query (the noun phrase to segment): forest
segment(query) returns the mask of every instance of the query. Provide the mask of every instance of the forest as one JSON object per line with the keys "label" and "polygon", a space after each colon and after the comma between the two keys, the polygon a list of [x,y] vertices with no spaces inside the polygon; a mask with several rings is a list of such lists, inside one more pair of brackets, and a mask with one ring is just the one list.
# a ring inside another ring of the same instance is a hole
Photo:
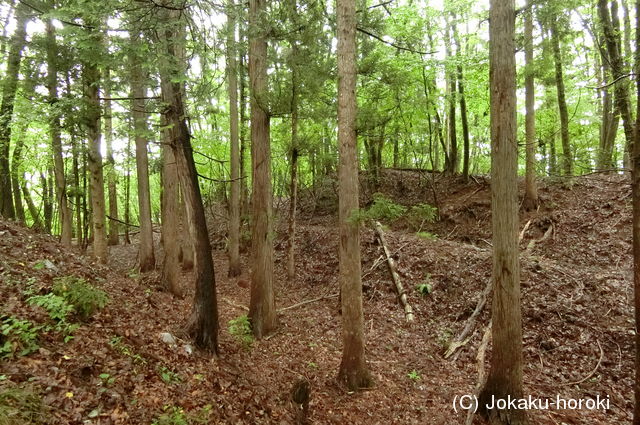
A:
{"label": "forest", "polygon": [[64,0],[0,0],[0,425],[53,424],[387,424],[640,424],[640,92],[640,0],[443,0],[420,2],[409,0]]}

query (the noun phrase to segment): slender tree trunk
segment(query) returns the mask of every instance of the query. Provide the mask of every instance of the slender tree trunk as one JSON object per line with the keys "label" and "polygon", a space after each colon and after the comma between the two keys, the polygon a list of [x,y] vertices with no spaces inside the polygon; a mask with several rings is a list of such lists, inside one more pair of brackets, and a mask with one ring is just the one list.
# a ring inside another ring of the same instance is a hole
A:
{"label": "slender tree trunk", "polygon": [[[447,71],[447,82],[449,99],[448,100],[449,109],[447,118],[448,122],[449,149],[449,167],[445,171],[450,174],[456,174],[458,171],[459,160],[458,155],[457,136],[456,127],[456,74],[452,71]],[[445,45],[448,59],[452,58],[450,30],[451,23],[447,22]]]}
{"label": "slender tree trunk", "polygon": [[28,125],[24,125],[20,133],[21,137],[18,138],[12,154],[11,167],[11,175],[14,199],[16,215],[16,217],[21,223],[26,223],[26,218],[22,198],[22,194],[20,180],[23,174],[20,170],[22,163],[22,154],[25,143],[26,132],[28,128]]}
{"label": "slender tree trunk", "polygon": [[573,175],[573,158],[570,144],[569,121],[565,93],[565,88],[563,74],[563,69],[562,56],[560,46],[560,37],[558,33],[556,18],[554,16],[550,25],[551,39],[555,69],[555,75],[561,130],[561,136],[563,152],[562,161],[563,171],[565,175],[569,176]]}
{"label": "slender tree trunk", "polygon": [[[141,272],[149,272],[155,268],[155,262],[153,232],[151,217],[151,210],[147,145],[148,131],[145,101],[146,93],[146,77],[141,64],[141,59],[136,52],[132,52],[130,57],[131,63],[131,104],[135,138],[139,214],[140,230],[140,242],[139,259]],[[132,35],[132,44],[137,47],[142,45],[139,34],[134,31]]]}
{"label": "slender tree trunk", "polygon": [[536,160],[535,156],[536,150],[535,117],[535,106],[533,48],[533,7],[532,0],[528,0],[528,9],[525,13],[524,20],[525,73],[525,142],[526,146],[525,154],[526,158],[525,177],[525,194],[523,204],[524,210],[534,210],[539,204],[536,179]]}
{"label": "slender tree trunk", "polygon": [[131,160],[131,140],[129,137],[127,140],[126,155],[126,164],[125,187],[125,201],[124,220],[126,224],[125,227],[124,238],[125,236],[125,244],[131,244],[130,236],[129,231],[129,225],[131,217],[130,206],[130,197],[131,175],[131,168],[130,164]]}
{"label": "slender tree trunk", "polygon": [[240,229],[240,192],[241,188],[240,173],[240,145],[238,127],[238,97],[236,56],[237,52],[235,36],[236,26],[236,13],[234,0],[229,0],[227,16],[228,20],[227,51],[227,76],[230,107],[229,111],[230,121],[230,154],[231,184],[229,208],[229,262],[228,277],[234,277],[240,275],[241,267],[239,251]]}
{"label": "slender tree trunk", "polygon": [[490,91],[492,158],[491,177],[493,248],[493,266],[492,345],[491,366],[487,381],[480,394],[478,402],[483,414],[488,416],[492,424],[527,424],[526,410],[487,408],[493,397],[502,399],[522,397],[522,334],[519,263],[518,256],[518,234],[517,143],[515,41],[515,0],[491,0],[490,11]]}
{"label": "slender tree trunk", "polygon": [[463,169],[462,173],[465,182],[468,181],[469,171],[470,140],[466,101],[464,87],[464,81],[463,68],[461,62],[461,49],[462,49],[456,23],[454,21],[451,25],[453,33],[453,37],[456,48],[457,66],[456,64],[457,78],[457,82],[459,99],[461,120],[463,141]]}
{"label": "slender tree trunk", "polygon": [[163,60],[160,69],[162,96],[167,107],[164,112],[165,120],[169,125],[171,137],[170,143],[176,162],[177,170],[187,210],[187,224],[194,248],[195,264],[194,272],[196,289],[191,317],[188,326],[188,331],[193,337],[197,346],[218,354],[218,316],[214,268],[204,208],[198,180],[189,133],[185,118],[186,114],[181,83],[175,81],[186,72],[186,56],[184,52],[184,23],[180,18],[180,11],[161,11],[166,14],[161,40]]}
{"label": "slender tree trunk", "polygon": [[633,267],[634,287],[635,333],[635,368],[634,391],[634,402],[633,425],[640,425],[640,333],[636,331],[640,328],[640,47],[640,0],[636,0],[635,4],[636,26],[635,74],[636,92],[636,118],[634,130],[634,140],[632,144],[632,209],[633,213],[632,220],[633,253],[634,259]]}
{"label": "slender tree trunk", "polygon": [[47,174],[51,171],[49,167],[46,173],[41,170],[40,172],[40,176],[42,191],[42,200],[44,220],[45,230],[47,234],[52,234],[53,205],[53,199],[51,191],[52,188],[50,184],[49,174]]}
{"label": "slender tree trunk", "polygon": [[117,188],[115,164],[113,153],[113,139],[112,110],[110,98],[111,98],[111,88],[110,71],[107,67],[105,71],[104,86],[104,96],[106,99],[104,102],[104,126],[107,161],[107,177],[109,210],[109,222],[108,245],[119,245],[119,221]]}
{"label": "slender tree trunk", "polygon": [[61,242],[63,246],[70,247],[72,240],[72,219],[71,212],[68,206],[67,188],[64,163],[62,152],[60,113],[58,109],[58,81],[57,60],[58,52],[53,24],[49,19],[46,23],[47,43],[47,63],[48,67],[47,76],[47,85],[50,105],[51,105],[49,121],[49,125],[53,156],[56,187],[57,202],[60,213],[61,237]]}
{"label": "slender tree trunk", "polygon": [[162,132],[163,143],[162,148],[163,155],[162,192],[162,238],[164,257],[162,272],[162,284],[165,289],[177,296],[182,296],[179,280],[180,263],[179,260],[180,252],[179,219],[179,210],[181,207],[179,200],[179,178],[175,159],[171,145],[173,141],[171,131],[166,127]]}
{"label": "slender tree trunk", "polygon": [[2,85],[2,101],[0,105],[0,215],[10,219],[15,218],[15,209],[13,203],[11,183],[11,172],[9,162],[11,131],[11,122],[13,117],[14,103],[17,87],[22,52],[26,42],[26,26],[28,19],[26,6],[19,2],[15,10],[16,18],[16,28],[10,41],[10,45],[6,71]]}
{"label": "slender tree trunk", "polygon": [[246,169],[247,143],[246,131],[247,127],[246,107],[247,103],[246,96],[246,65],[244,51],[241,51],[239,55],[240,61],[239,71],[240,93],[240,120],[239,124],[240,142],[240,165],[241,187],[240,191],[241,201],[241,216],[248,214],[249,206],[249,191],[248,178]]}
{"label": "slender tree trunk", "polygon": [[365,343],[361,273],[359,224],[350,219],[351,215],[358,210],[358,185],[356,119],[357,112],[356,91],[356,0],[337,0],[337,39],[338,92],[339,196],[339,272],[343,333],[343,345],[342,358],[339,370],[339,378],[350,390],[371,387],[372,381],[365,359]]}
{"label": "slender tree trunk", "polygon": [[26,178],[23,172],[22,179],[20,179],[21,187],[23,195],[33,222],[32,227],[35,230],[43,230],[44,228],[41,220],[39,211],[34,202],[32,198],[29,190],[26,183]]}
{"label": "slender tree trunk", "polygon": [[249,23],[250,27],[249,56],[249,72],[251,92],[251,134],[253,187],[252,196],[253,225],[252,234],[252,278],[249,316],[252,324],[253,333],[256,338],[261,338],[275,329],[277,324],[273,283],[273,232],[270,134],[270,120],[267,109],[267,48],[266,31],[264,27],[264,17],[266,10],[266,0],[250,0]]}
{"label": "slender tree trunk", "polygon": [[[103,164],[101,152],[100,109],[99,93],[100,75],[98,68],[95,62],[85,59],[83,63],[84,96],[85,110],[84,118],[88,139],[88,166],[90,177],[91,205],[92,215],[93,251],[94,256],[101,262],[106,264],[108,260],[108,250],[106,236],[105,200],[104,191]],[[91,45],[95,47],[101,45],[101,35],[94,29],[90,31]],[[87,56],[91,55],[88,51],[82,52]],[[84,48],[90,51],[89,47]]]}

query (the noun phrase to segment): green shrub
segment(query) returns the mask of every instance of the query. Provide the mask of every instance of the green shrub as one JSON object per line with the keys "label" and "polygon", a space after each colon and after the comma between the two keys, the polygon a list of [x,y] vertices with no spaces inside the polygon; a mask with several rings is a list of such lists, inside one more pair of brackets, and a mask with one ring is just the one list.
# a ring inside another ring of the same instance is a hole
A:
{"label": "green shrub", "polygon": [[375,193],[373,196],[373,203],[365,210],[362,209],[353,211],[349,219],[350,222],[362,223],[368,220],[385,221],[392,221],[396,220],[405,214],[407,210],[406,207],[395,203],[380,193]]}
{"label": "green shrub", "polygon": [[2,319],[0,327],[0,359],[7,358],[11,358],[15,356],[25,356],[39,349],[38,340],[38,333],[41,327],[35,325],[31,322],[27,320],[21,320],[11,316]]}
{"label": "green shrub", "polygon": [[417,236],[420,238],[428,240],[436,240],[437,238],[437,236],[429,232],[421,231],[419,232],[417,232],[416,235]]}
{"label": "green shrub", "polygon": [[251,324],[247,315],[243,315],[229,321],[229,330],[230,334],[234,335],[246,348],[249,348],[253,342],[253,336],[252,331]]}
{"label": "green shrub", "polygon": [[65,343],[73,338],[72,333],[80,326],[72,323],[68,320],[69,315],[73,314],[75,310],[74,306],[70,304],[61,296],[51,293],[44,295],[40,295],[32,296],[26,301],[30,304],[39,306],[43,308],[48,312],[51,319],[55,321],[55,327],[45,326],[42,328],[46,331],[54,330],[55,331],[63,334]]}
{"label": "green shrub", "polygon": [[82,320],[87,320],[98,310],[102,308],[107,304],[108,300],[107,294],[103,291],[96,288],[90,285],[83,279],[71,276],[65,277],[54,279],[54,286],[53,290],[54,294],[61,296],[70,304],[74,307],[76,312]]}
{"label": "green shrub", "polygon": [[412,207],[409,211],[407,217],[411,225],[416,229],[421,229],[425,223],[431,223],[437,220],[437,208],[430,205],[426,203],[421,203]]}

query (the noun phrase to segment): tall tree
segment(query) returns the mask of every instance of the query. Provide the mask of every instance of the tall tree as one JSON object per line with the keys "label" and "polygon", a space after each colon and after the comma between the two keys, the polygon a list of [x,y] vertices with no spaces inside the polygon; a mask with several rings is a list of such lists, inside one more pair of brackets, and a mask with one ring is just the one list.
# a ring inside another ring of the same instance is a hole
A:
{"label": "tall tree", "polygon": [[229,99],[230,139],[230,157],[231,185],[229,205],[229,265],[228,274],[230,278],[240,275],[241,269],[239,250],[240,230],[240,191],[241,187],[240,176],[240,152],[238,102],[237,65],[236,57],[237,53],[235,31],[236,33],[236,7],[233,0],[229,0],[227,16],[228,20],[227,27],[227,79]]}
{"label": "tall tree", "polygon": [[455,20],[455,15],[454,15],[452,24],[453,36],[456,47],[456,57],[457,85],[459,98],[461,121],[463,141],[463,170],[462,172],[464,180],[467,181],[469,174],[470,146],[470,138],[468,120],[468,114],[464,86],[464,73],[463,73],[461,45],[460,38]]}
{"label": "tall tree", "polygon": [[58,82],[57,59],[58,53],[53,24],[48,19],[46,25],[47,41],[47,86],[49,97],[50,108],[49,125],[53,156],[56,188],[56,196],[60,214],[61,234],[61,243],[65,246],[70,247],[72,239],[72,220],[71,211],[68,205],[67,188],[64,163],[62,152],[62,147],[60,117],[60,112],[58,104]]}
{"label": "tall tree", "polygon": [[252,265],[251,293],[249,315],[254,335],[259,339],[276,328],[277,322],[273,284],[273,231],[271,169],[270,120],[268,109],[267,88],[267,40],[268,28],[265,28],[266,0],[249,0],[249,69],[251,104],[251,142],[253,187],[252,194]]}
{"label": "tall tree", "polygon": [[[448,102],[449,107],[447,120],[448,122],[449,149],[449,161],[448,165],[444,171],[451,174],[457,173],[459,164],[457,138],[456,125],[456,73],[452,70],[448,70],[446,73],[447,78]],[[445,35],[445,45],[447,58],[451,60],[453,57],[451,46],[451,23],[447,20]]]}
{"label": "tall tree", "polygon": [[372,381],[365,359],[365,343],[362,293],[359,224],[350,218],[358,209],[358,182],[356,120],[357,116],[356,85],[357,74],[356,67],[356,0],[337,0],[337,40],[338,93],[339,195],[339,273],[343,333],[343,345],[342,358],[339,371],[339,378],[349,389],[355,390],[372,386]]}
{"label": "tall tree", "polygon": [[527,210],[535,209],[538,204],[538,198],[536,178],[535,163],[536,140],[535,137],[535,106],[533,49],[533,7],[532,0],[529,0],[527,6],[524,16],[524,38],[525,60],[525,142],[526,167],[525,168],[525,193],[523,207]]}
{"label": "tall tree", "polygon": [[99,96],[100,74],[96,57],[99,53],[103,37],[97,29],[99,21],[87,17],[86,22],[88,27],[86,36],[87,40],[82,49],[82,73],[84,93],[84,121],[88,142],[88,168],[90,176],[90,191],[93,240],[93,254],[103,263],[108,263],[108,251],[106,235],[106,225],[105,202],[103,171],[103,164],[101,150],[101,112]]}
{"label": "tall tree", "polygon": [[163,287],[176,296],[181,296],[181,290],[179,282],[179,273],[180,269],[179,258],[181,253],[179,229],[180,215],[179,211],[182,207],[180,203],[179,184],[179,180],[178,173],[172,147],[172,132],[167,124],[163,122],[162,138],[163,142],[162,147],[162,161],[163,165],[162,174],[162,240],[164,256],[162,271],[162,281]]}
{"label": "tall tree", "polygon": [[15,209],[13,203],[9,158],[11,134],[12,127],[11,122],[13,117],[14,103],[19,77],[20,64],[24,47],[26,42],[26,26],[28,19],[26,7],[23,3],[19,2],[15,10],[16,20],[16,28],[11,38],[6,72],[2,86],[2,100],[0,104],[0,214],[6,218],[15,218]]}
{"label": "tall tree", "polygon": [[[490,371],[486,382],[479,396],[479,405],[484,409],[493,397],[504,399],[508,397],[520,398],[522,394],[522,333],[520,295],[520,273],[518,259],[518,214],[516,112],[515,24],[515,0],[492,0],[490,7],[490,106],[492,159],[491,170],[493,252],[492,354]],[[515,425],[527,423],[525,411],[516,409],[501,409],[497,408],[484,412],[493,424],[506,424]]]}
{"label": "tall tree", "polygon": [[162,14],[159,41],[161,89],[164,105],[164,119],[170,133],[169,143],[174,155],[187,213],[186,218],[188,230],[193,243],[194,257],[195,294],[191,316],[187,325],[188,332],[194,339],[197,346],[218,353],[218,314],[214,268],[205,214],[191,142],[191,137],[186,122],[186,112],[184,104],[184,94],[181,79],[186,73],[186,56],[184,52],[184,14],[178,5],[169,4],[170,9],[161,9],[158,13]]}
{"label": "tall tree", "polygon": [[106,162],[109,211],[109,220],[108,241],[109,245],[118,245],[119,241],[119,230],[117,180],[113,150],[113,122],[111,100],[111,81],[109,68],[106,68],[104,74],[104,127],[106,150]]}
{"label": "tall tree", "polygon": [[131,77],[131,108],[134,126],[134,133],[136,152],[136,163],[138,190],[138,196],[140,231],[140,241],[139,260],[141,272],[147,272],[155,269],[155,262],[153,232],[151,217],[151,209],[149,179],[148,154],[147,148],[148,134],[146,106],[146,76],[142,66],[142,58],[138,55],[142,45],[139,33],[135,30],[131,33],[131,41],[132,45],[130,61]]}

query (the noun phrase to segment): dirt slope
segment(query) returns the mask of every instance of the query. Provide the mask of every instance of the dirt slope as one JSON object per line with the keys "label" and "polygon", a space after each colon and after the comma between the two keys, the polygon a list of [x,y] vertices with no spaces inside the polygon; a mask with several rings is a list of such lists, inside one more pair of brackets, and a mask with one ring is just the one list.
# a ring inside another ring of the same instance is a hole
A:
{"label": "dirt slope", "polygon": [[[177,300],[157,289],[153,277],[140,278],[131,274],[137,252],[133,246],[111,248],[117,267],[104,268],[79,255],[63,250],[51,237],[35,234],[12,223],[0,222],[0,316],[15,316],[42,324],[48,320],[41,308],[25,304],[24,288],[29,278],[40,293],[46,293],[56,276],[77,275],[109,293],[110,303],[89,322],[82,324],[68,344],[53,332],[41,335],[39,351],[27,356],[0,361],[0,389],[28,382],[48,407],[48,422],[62,424],[145,424],[187,418],[193,423],[294,423],[294,409],[290,401],[291,386],[302,374],[312,383],[311,423],[401,424],[464,424],[465,414],[452,411],[454,396],[471,393],[478,377],[475,358],[483,330],[490,318],[490,304],[483,310],[474,333],[455,361],[442,358],[445,347],[463,328],[491,274],[489,185],[482,179],[465,184],[436,175],[391,171],[385,174],[381,191],[403,204],[438,203],[441,220],[423,229],[439,236],[434,240],[424,240],[398,222],[386,236],[415,311],[416,322],[408,327],[398,305],[379,248],[370,229],[362,232],[363,266],[368,359],[377,384],[374,389],[351,395],[335,385],[334,378],[340,360],[341,336],[337,297],[337,236],[334,216],[303,215],[298,236],[298,272],[295,282],[286,282],[284,242],[276,252],[277,304],[281,308],[326,295],[324,299],[280,312],[280,329],[270,338],[247,347],[227,330],[228,321],[246,313],[242,306],[248,304],[248,264],[239,280],[226,278],[226,260],[223,251],[214,253],[221,324],[221,357],[214,358],[198,351],[189,355],[182,340],[175,348],[161,341],[160,332],[178,333],[190,310],[191,287],[185,299]],[[532,411],[532,424],[631,424],[633,348],[630,224],[630,193],[627,181],[619,177],[583,177],[568,185],[564,182],[543,182],[541,189],[543,204],[538,212],[523,214],[520,227],[531,221],[521,243],[525,353],[525,394],[537,397],[591,398],[610,396],[609,411],[577,410]],[[428,282],[434,291],[425,297],[412,288]],[[548,237],[526,251],[530,243],[548,233]],[[36,266],[48,259],[55,268]],[[365,190],[363,202],[373,192]]]}

